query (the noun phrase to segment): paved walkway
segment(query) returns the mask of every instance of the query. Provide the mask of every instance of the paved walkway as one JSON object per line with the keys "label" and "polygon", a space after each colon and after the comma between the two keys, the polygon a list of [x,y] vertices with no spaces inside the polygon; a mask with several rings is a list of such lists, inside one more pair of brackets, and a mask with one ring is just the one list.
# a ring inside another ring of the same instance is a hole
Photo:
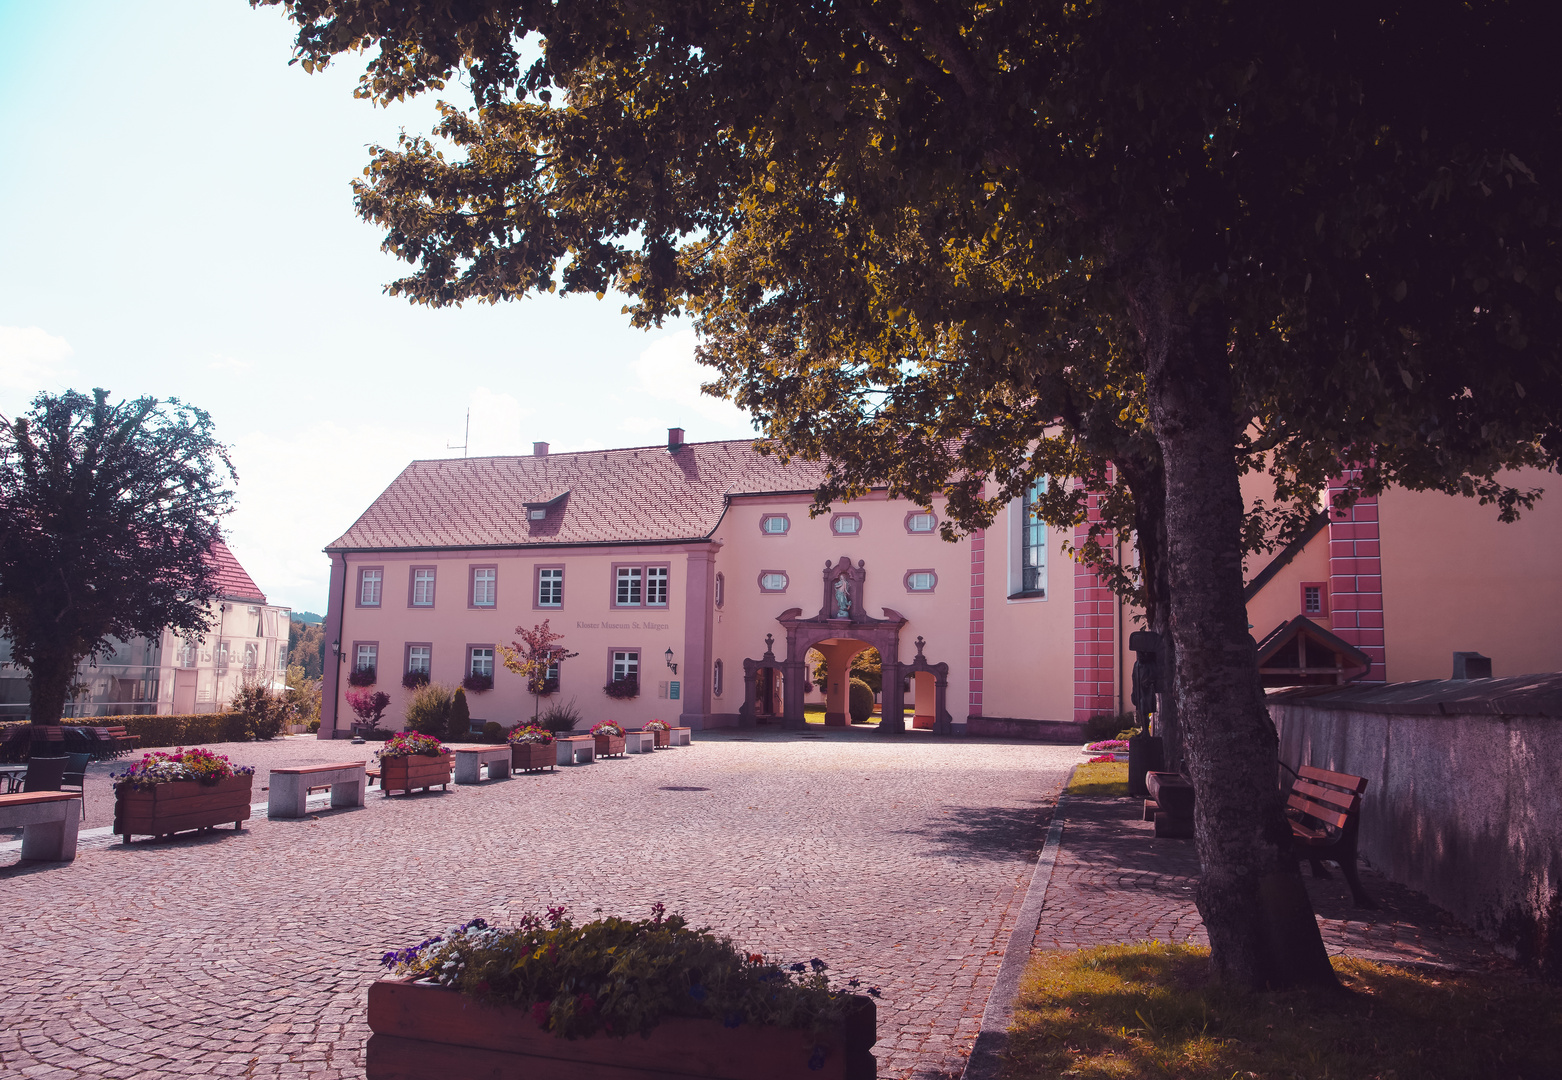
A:
{"label": "paved walkway", "polygon": [[[1035,938],[1036,949],[1071,949],[1101,944],[1158,940],[1208,945],[1207,936],[1191,896],[1198,869],[1193,840],[1154,839],[1153,824],[1143,821],[1138,800],[1069,796],[1063,812],[1063,834]],[[1305,868],[1303,874],[1330,955],[1344,953],[1366,959],[1475,968],[1506,964],[1487,944],[1420,895],[1365,867],[1360,874],[1367,892],[1381,907],[1374,912],[1355,908],[1343,878],[1331,867],[1332,879],[1314,879]]]}
{"label": "paved walkway", "polygon": [[[597,908],[638,918],[657,901],[752,948],[789,961],[821,956],[842,976],[854,974],[883,987],[877,1053],[881,1077],[956,1076],[972,1040],[1037,857],[1055,795],[1079,756],[1077,748],[834,732],[705,734],[693,746],[425,795],[387,799],[372,791],[368,807],[273,822],[258,814],[246,830],[127,845],[88,839],[70,867],[16,863],[17,853],[0,851],[0,923],[7,931],[6,988],[0,999],[0,1076],[361,1077],[365,994],[381,952],[476,915],[501,923],[561,902],[584,920]],[[366,757],[373,747],[295,738],[268,744],[231,744],[214,748],[258,769],[257,798],[268,767]],[[108,824],[112,807],[103,765],[89,776],[87,831]]]}

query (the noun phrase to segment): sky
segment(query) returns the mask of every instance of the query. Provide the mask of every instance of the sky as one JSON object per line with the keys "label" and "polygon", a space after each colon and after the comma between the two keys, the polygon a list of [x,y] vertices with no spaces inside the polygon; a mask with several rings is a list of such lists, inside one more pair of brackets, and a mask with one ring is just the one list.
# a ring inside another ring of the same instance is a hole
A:
{"label": "sky", "polygon": [[661,443],[669,426],[683,426],[690,441],[752,437],[753,429],[737,407],[699,394],[708,371],[693,361],[694,336],[685,323],[645,332],[630,328],[619,297],[539,297],[511,303],[431,310],[386,296],[382,288],[407,267],[379,250],[380,233],[354,215],[350,187],[368,161],[368,147],[432,127],[433,97],[380,109],[351,96],[362,66],[350,58],[312,76],[291,65],[291,28],[276,7],[253,11],[245,0],[73,0],[69,4],[0,0],[0,415],[22,415],[36,394],[104,387],[114,397],[175,397],[208,410],[238,469],[237,510],[224,521],[229,545],[271,602],[324,613],[329,567],[321,548],[342,533],[410,460],[459,455],[469,409],[471,456],[529,453],[533,441],[549,441],[553,452]]}

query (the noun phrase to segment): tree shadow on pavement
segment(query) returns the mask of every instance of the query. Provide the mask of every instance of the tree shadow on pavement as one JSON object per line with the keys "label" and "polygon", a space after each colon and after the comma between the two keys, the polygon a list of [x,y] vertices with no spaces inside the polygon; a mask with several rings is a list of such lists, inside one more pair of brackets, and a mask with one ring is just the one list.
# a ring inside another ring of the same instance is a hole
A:
{"label": "tree shadow on pavement", "polygon": [[920,836],[937,845],[939,855],[1004,861],[1019,860],[1033,862],[1039,855],[1053,811],[1052,805],[1039,803],[1031,806],[1001,807],[947,806],[947,817],[941,815],[920,826],[899,830],[900,835]]}

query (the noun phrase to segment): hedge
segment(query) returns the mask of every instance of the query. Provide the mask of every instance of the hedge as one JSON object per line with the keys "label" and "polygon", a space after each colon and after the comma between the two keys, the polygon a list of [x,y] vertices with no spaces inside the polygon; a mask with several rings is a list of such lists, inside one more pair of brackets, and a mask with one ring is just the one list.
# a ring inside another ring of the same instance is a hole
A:
{"label": "hedge", "polygon": [[137,749],[189,746],[211,743],[248,741],[246,717],[236,712],[219,713],[167,715],[134,715],[111,717],[95,717],[64,721],[89,726],[124,726],[128,734],[139,738]]}

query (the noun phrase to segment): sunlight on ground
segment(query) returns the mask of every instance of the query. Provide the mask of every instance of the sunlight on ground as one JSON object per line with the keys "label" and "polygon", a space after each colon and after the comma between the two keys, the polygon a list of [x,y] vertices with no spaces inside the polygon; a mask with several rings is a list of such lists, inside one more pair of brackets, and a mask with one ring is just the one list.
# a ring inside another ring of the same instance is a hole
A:
{"label": "sunlight on ground", "polygon": [[1128,764],[1124,762],[1106,762],[1098,763],[1082,762],[1075,770],[1065,790],[1065,794],[1096,796],[1128,797]]}

